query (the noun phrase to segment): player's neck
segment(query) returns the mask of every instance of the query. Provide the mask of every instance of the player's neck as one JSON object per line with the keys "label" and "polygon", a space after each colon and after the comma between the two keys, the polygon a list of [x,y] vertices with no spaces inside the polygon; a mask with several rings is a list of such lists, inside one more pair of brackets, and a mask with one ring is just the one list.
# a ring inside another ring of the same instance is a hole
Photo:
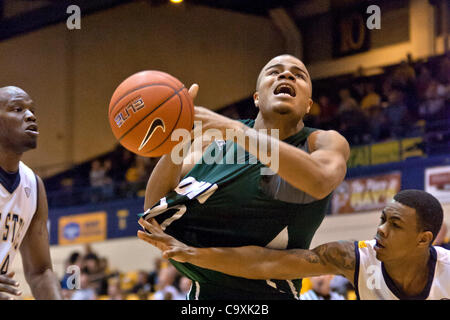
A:
{"label": "player's neck", "polygon": [[404,259],[393,261],[384,262],[384,266],[386,271],[395,284],[404,294],[412,296],[420,294],[423,290],[427,283],[429,273],[428,264],[430,257],[429,251],[427,251],[422,254]]}
{"label": "player's neck", "polygon": [[[288,118],[284,119],[277,119],[275,118],[271,119],[267,117],[266,118],[262,116],[261,111],[255,120],[255,123],[253,128],[257,130],[262,129],[278,129],[279,135],[279,140],[283,140],[299,132],[305,126],[302,120],[298,121],[295,119]],[[268,133],[270,136],[270,131]]]}
{"label": "player's neck", "polygon": [[4,170],[11,173],[17,172],[19,167],[19,163],[21,159],[22,154],[18,154],[14,152],[0,148],[0,167]]}

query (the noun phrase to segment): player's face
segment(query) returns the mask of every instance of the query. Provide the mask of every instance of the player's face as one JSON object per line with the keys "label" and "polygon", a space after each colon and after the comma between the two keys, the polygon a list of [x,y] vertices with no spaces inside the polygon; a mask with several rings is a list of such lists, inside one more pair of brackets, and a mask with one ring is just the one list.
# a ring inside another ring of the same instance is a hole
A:
{"label": "player's face", "polygon": [[303,63],[295,57],[288,55],[283,55],[274,58],[263,68],[258,78],[257,92],[253,95],[255,104],[263,114],[269,114],[273,113],[298,117],[300,120],[308,112],[312,104],[311,95],[311,82],[309,74]]}
{"label": "player's face", "polygon": [[377,259],[384,262],[394,260],[400,260],[406,257],[411,257],[417,253],[417,248],[419,240],[420,232],[418,231],[416,213],[415,209],[406,206],[394,201],[385,207],[381,215],[380,223],[377,229],[376,239],[377,243],[375,247]]}
{"label": "player's face", "polygon": [[33,102],[26,92],[15,87],[2,88],[0,92],[0,146],[5,149],[18,153],[22,153],[30,149],[36,148],[37,144],[38,130]]}

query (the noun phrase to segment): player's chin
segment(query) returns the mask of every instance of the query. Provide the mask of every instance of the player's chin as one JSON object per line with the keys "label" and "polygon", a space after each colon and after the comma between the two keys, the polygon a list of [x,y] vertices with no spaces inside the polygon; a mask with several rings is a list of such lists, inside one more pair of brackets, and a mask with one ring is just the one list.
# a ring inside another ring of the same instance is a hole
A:
{"label": "player's chin", "polygon": [[31,138],[24,142],[23,147],[24,151],[32,150],[33,149],[37,148],[37,139],[35,138]]}
{"label": "player's chin", "polygon": [[272,109],[274,113],[282,115],[289,115],[293,113],[294,111],[294,109],[292,105],[288,104],[277,104]]}

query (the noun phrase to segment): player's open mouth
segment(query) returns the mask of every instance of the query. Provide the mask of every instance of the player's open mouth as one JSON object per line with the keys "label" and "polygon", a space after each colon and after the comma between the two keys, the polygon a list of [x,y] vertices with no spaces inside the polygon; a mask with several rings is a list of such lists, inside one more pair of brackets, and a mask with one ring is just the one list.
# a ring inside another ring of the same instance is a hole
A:
{"label": "player's open mouth", "polygon": [[296,96],[296,94],[295,90],[290,84],[282,83],[275,88],[274,93],[276,95],[288,95],[294,97]]}
{"label": "player's open mouth", "polygon": [[376,242],[375,247],[375,249],[384,249],[385,247],[381,244],[377,238],[375,238]]}
{"label": "player's open mouth", "polygon": [[25,130],[26,133],[33,135],[37,135],[39,134],[37,125],[32,125],[28,126]]}

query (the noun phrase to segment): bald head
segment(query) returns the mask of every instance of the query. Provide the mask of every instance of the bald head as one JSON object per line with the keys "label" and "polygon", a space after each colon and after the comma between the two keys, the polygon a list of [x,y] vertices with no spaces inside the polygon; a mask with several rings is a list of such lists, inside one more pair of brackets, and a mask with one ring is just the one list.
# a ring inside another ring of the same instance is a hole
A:
{"label": "bald head", "polygon": [[304,72],[307,76],[307,81],[309,84],[311,89],[310,93],[312,96],[312,85],[310,76],[308,71],[306,67],[302,61],[296,57],[292,55],[288,54],[283,54],[273,58],[263,67],[258,76],[256,86],[256,91],[258,91],[260,86],[261,79],[265,71],[271,67],[277,65],[286,61],[292,64]]}
{"label": "bald head", "polygon": [[12,99],[19,98],[21,98],[25,100],[32,100],[29,96],[25,91],[18,87],[12,86],[8,86],[0,88],[0,105],[2,105],[8,102]]}

